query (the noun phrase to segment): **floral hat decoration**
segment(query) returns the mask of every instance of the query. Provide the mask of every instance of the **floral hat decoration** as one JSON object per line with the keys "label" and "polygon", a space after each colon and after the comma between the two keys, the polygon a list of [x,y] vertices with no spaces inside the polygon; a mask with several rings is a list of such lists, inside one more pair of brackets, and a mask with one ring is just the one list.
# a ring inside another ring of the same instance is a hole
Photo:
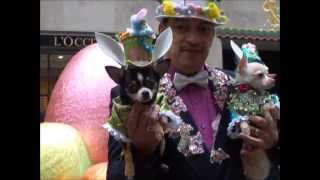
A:
{"label": "floral hat decoration", "polygon": [[156,18],[159,20],[163,18],[173,17],[176,18],[194,18],[201,19],[207,21],[216,25],[221,25],[226,24],[228,20],[227,16],[225,16],[223,12],[218,6],[216,2],[220,2],[222,0],[162,0],[162,4],[159,5],[156,10]]}
{"label": "floral hat decoration", "polygon": [[155,34],[151,27],[147,23],[145,19],[147,13],[147,9],[143,8],[137,14],[133,14],[130,18],[130,27],[125,32],[121,32],[117,34],[119,42],[104,34],[96,32],[95,35],[99,48],[108,56],[110,57],[120,65],[125,68],[129,65],[132,66],[144,67],[152,64],[155,62],[168,51],[171,46],[172,42],[172,31],[169,27],[164,31],[156,38]]}

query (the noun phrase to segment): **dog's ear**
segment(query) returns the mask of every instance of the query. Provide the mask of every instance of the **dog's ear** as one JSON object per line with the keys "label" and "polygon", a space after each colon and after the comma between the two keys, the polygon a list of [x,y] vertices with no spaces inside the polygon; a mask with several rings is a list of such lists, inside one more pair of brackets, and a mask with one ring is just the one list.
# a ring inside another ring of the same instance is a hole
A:
{"label": "dog's ear", "polygon": [[158,61],[154,64],[153,68],[159,75],[160,77],[164,76],[162,75],[167,72],[169,68],[170,64],[170,60],[168,59],[164,59],[159,61]]}
{"label": "dog's ear", "polygon": [[118,84],[120,83],[120,81],[124,75],[124,71],[121,67],[121,69],[113,66],[105,66],[105,69],[106,71],[109,75],[112,80]]}
{"label": "dog's ear", "polygon": [[244,57],[246,56],[243,56],[240,61],[239,64],[239,71],[240,75],[244,75],[243,74],[245,71],[247,67],[248,62],[246,58]]}

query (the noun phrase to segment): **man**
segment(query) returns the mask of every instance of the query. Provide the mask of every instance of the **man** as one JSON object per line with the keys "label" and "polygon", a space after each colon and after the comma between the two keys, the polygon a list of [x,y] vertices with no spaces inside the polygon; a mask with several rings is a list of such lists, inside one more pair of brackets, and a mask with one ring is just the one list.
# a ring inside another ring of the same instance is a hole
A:
{"label": "man", "polygon": [[[159,106],[148,107],[137,103],[132,106],[127,125],[129,138],[133,141],[133,156],[136,174],[134,178],[138,180],[143,179],[164,179],[203,180],[209,179],[224,180],[236,180],[249,179],[242,170],[242,161],[249,161],[251,151],[241,150],[241,143],[249,144],[255,149],[262,149],[266,150],[274,147],[278,140],[278,133],[275,121],[272,116],[274,109],[270,107],[265,107],[265,117],[255,116],[250,118],[252,132],[256,132],[249,136],[241,134],[241,140],[231,140],[227,135],[227,126],[230,121],[226,101],[228,94],[228,76],[221,71],[207,67],[205,62],[215,34],[215,27],[225,23],[226,19],[221,13],[219,8],[212,2],[201,1],[183,2],[165,0],[157,9],[158,20],[160,20],[159,31],[163,31],[166,27],[171,27],[173,31],[173,43],[169,52],[164,59],[170,59],[170,69],[163,79],[163,90],[172,100],[171,109],[179,115],[185,123],[190,124],[192,128],[188,137],[193,137],[188,146],[182,146],[179,138],[175,139],[165,137],[166,143],[164,154],[161,156],[159,152],[161,139],[149,128],[155,121],[159,120]],[[119,143],[110,136],[109,143],[109,162],[107,174],[107,180],[125,179],[124,172],[124,163],[121,153],[122,149]],[[181,79],[197,79],[197,82],[184,83]],[[209,9],[206,13],[202,9]],[[258,179],[265,179],[265,177],[258,177]],[[198,143],[199,138],[202,143]]]}

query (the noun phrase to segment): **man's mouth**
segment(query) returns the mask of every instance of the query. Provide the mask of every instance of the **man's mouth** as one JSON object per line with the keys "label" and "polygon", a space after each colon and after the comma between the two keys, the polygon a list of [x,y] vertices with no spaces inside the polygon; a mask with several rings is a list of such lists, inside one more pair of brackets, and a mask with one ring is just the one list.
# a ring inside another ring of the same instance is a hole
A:
{"label": "man's mouth", "polygon": [[182,51],[183,52],[198,53],[201,53],[202,51],[202,49],[198,49],[188,48],[183,48]]}

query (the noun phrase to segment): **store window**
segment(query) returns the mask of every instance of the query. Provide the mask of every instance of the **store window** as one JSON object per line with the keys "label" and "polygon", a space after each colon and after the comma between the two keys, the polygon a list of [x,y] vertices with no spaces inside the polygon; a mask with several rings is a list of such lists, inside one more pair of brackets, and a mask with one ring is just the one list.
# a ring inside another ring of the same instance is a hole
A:
{"label": "store window", "polygon": [[[92,44],[96,42],[93,32],[82,32],[60,31],[41,31],[40,34],[40,122],[45,114],[52,92],[59,77],[63,70],[74,54],[78,52],[83,48]],[[114,35],[114,33],[105,33],[108,35]]]}
{"label": "store window", "polygon": [[72,56],[72,54],[62,54],[56,53],[54,54],[40,54],[40,119],[42,115],[43,116],[46,111],[50,97],[50,96],[57,81],[64,68],[67,64]]}

